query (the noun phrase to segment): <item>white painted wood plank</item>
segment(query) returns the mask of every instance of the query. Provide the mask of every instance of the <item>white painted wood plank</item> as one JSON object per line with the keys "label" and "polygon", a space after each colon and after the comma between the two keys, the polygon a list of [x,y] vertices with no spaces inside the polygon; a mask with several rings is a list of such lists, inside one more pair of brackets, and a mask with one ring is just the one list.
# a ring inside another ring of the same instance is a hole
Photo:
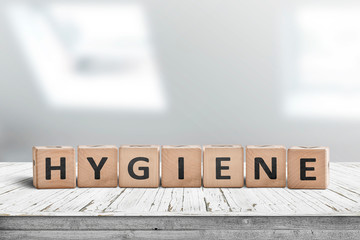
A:
{"label": "white painted wood plank", "polygon": [[226,200],[222,194],[221,193],[219,188],[202,188],[202,189],[204,196],[204,200],[206,211],[211,212],[228,212],[230,207],[229,206],[226,201]]}
{"label": "white painted wood plank", "polygon": [[[184,193],[184,189],[182,188],[166,188],[162,197],[160,202],[152,207],[150,209],[151,212],[179,212],[183,211],[183,204],[184,198],[183,200]],[[154,200],[155,202],[155,197]]]}
{"label": "white painted wood plank", "polygon": [[0,163],[0,215],[81,216],[95,216],[102,215],[125,216],[252,216],[266,215],[271,216],[360,216],[360,163],[330,163],[330,184],[328,190],[294,190],[286,188],[159,188],[86,188],[37,190],[32,185],[32,163]]}

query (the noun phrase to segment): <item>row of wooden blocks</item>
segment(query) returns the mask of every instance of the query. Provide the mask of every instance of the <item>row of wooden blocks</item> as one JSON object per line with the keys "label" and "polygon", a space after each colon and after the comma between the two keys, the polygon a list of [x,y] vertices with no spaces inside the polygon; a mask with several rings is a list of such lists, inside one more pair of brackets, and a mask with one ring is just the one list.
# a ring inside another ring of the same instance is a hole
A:
{"label": "row of wooden blocks", "polygon": [[[77,179],[77,187],[118,187],[150,187],[160,187],[160,145],[123,145],[119,149],[115,146],[106,145],[78,146]],[[201,187],[201,167],[203,171],[203,187],[244,187],[244,151],[241,145],[207,145],[202,147],[195,145],[183,145],[179,146],[161,146],[161,187]],[[246,146],[246,187],[286,187],[286,178],[288,188],[319,189],[327,188],[329,180],[329,149],[325,147],[292,147],[288,149],[286,158],[286,147],[276,145],[266,145],[262,146]],[[55,146],[53,147],[33,147],[33,182],[35,187],[44,189],[51,188],[76,188],[76,171],[75,148],[65,146]],[[203,168],[201,166],[203,156]]]}

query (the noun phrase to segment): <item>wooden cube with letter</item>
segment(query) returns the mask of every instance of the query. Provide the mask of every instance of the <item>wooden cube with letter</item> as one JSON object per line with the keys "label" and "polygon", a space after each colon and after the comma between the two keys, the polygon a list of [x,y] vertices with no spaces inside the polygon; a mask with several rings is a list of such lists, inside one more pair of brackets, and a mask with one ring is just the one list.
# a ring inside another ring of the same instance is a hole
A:
{"label": "wooden cube with letter", "polygon": [[291,147],[288,151],[288,188],[299,189],[325,189],[328,187],[329,179],[329,147],[298,147]]}
{"label": "wooden cube with letter", "polygon": [[119,148],[119,187],[159,187],[160,181],[159,171],[160,159],[160,146],[156,145],[124,145]]}
{"label": "wooden cube with letter", "polygon": [[161,181],[163,187],[201,187],[201,147],[196,145],[185,145],[171,146],[167,145],[162,147],[161,156],[162,175]]}
{"label": "wooden cube with letter", "polygon": [[286,187],[286,149],[284,146],[274,145],[262,145],[256,146],[252,145],[246,147],[246,187]]}
{"label": "wooden cube with letter", "polygon": [[203,183],[204,187],[243,187],[244,183],[243,164],[243,149],[241,145],[205,145],[203,148]]}
{"label": "wooden cube with letter", "polygon": [[36,146],[32,148],[33,156],[33,184],[36,188],[41,189],[66,188],[76,188],[75,155],[75,151],[73,147],[63,146]]}
{"label": "wooden cube with letter", "polygon": [[117,187],[118,183],[117,170],[118,152],[116,146],[108,145],[79,145],[78,148],[78,187]]}

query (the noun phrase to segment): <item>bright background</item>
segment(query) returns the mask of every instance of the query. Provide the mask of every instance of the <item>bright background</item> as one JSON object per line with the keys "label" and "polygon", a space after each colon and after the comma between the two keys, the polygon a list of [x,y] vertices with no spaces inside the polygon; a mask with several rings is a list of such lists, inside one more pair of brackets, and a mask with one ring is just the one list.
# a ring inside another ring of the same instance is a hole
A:
{"label": "bright background", "polygon": [[355,1],[233,0],[173,0],[115,1],[73,0],[65,1],[43,0],[32,1],[4,0],[0,2],[0,161],[31,161],[31,146],[36,145],[123,144],[251,144],[313,145],[330,146],[331,161],[360,161],[360,150],[358,144],[360,133],[360,3]]}

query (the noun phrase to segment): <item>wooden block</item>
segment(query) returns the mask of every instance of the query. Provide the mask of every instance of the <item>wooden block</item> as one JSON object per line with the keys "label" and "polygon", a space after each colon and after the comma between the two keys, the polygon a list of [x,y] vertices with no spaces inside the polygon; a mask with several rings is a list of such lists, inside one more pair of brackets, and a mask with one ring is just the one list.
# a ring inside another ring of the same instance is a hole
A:
{"label": "wooden block", "polygon": [[154,145],[124,145],[119,148],[120,163],[119,166],[119,183],[120,187],[159,187],[160,181],[159,171],[160,159],[160,146]]}
{"label": "wooden block", "polygon": [[170,146],[162,146],[161,157],[161,163],[162,169],[161,182],[163,187],[201,187],[201,147],[196,145],[188,145]]}
{"label": "wooden block", "polygon": [[256,146],[252,145],[246,147],[246,187],[286,187],[286,149],[284,146],[274,145],[268,145]]}
{"label": "wooden block", "polygon": [[66,188],[76,188],[75,158],[75,151],[73,147],[63,146],[36,146],[32,148],[33,156],[33,184],[36,188],[41,189]]}
{"label": "wooden block", "polygon": [[329,179],[329,147],[291,147],[288,151],[288,188],[297,189],[325,189],[328,187]]}
{"label": "wooden block", "polygon": [[243,187],[244,183],[243,162],[243,149],[241,145],[205,145],[203,148],[203,183],[204,187]]}
{"label": "wooden block", "polygon": [[78,148],[78,187],[117,187],[118,178],[117,177],[117,172],[118,152],[116,146],[108,145],[79,145]]}

